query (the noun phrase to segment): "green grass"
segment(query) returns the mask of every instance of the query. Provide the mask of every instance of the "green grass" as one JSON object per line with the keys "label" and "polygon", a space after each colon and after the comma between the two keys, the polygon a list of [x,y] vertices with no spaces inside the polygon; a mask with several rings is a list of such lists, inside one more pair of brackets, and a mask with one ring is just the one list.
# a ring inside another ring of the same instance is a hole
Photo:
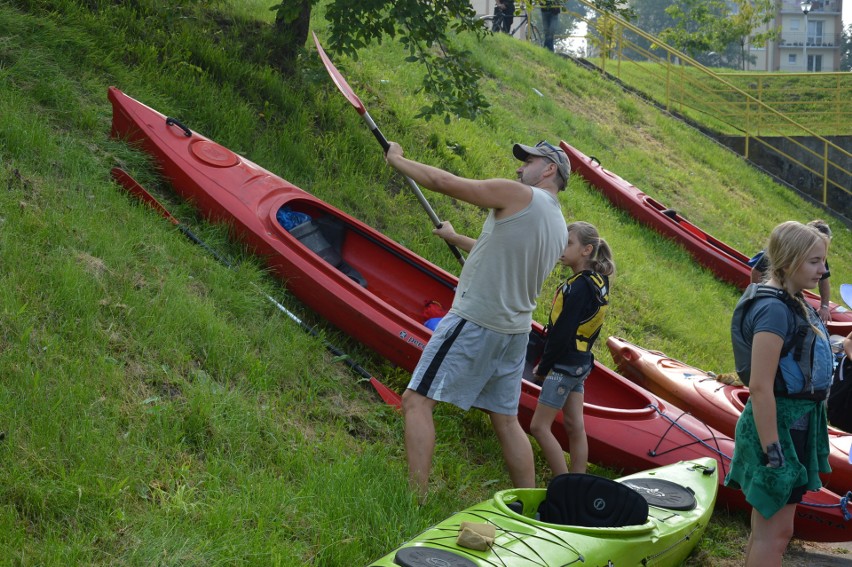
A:
{"label": "green grass", "polygon": [[[307,334],[274,308],[255,287],[273,295],[312,324],[319,321],[281,288],[241,246],[229,242],[226,229],[199,221],[192,208],[175,197],[143,155],[108,137],[111,115],[105,89],[112,84],[377,228],[452,272],[457,265],[399,176],[389,171],[373,138],[308,49],[303,71],[286,79],[267,65],[263,42],[271,16],[265,2],[155,2],[55,1],[0,2],[0,377],[0,563],[15,565],[358,565],[383,555],[424,528],[510,484],[485,416],[440,407],[435,414],[439,433],[432,492],[426,505],[418,508],[406,486],[401,420]],[[482,46],[468,45],[488,73],[482,85],[494,108],[491,115],[477,123],[414,120],[424,100],[416,92],[421,70],[401,63],[404,51],[392,42],[363,52],[359,61],[334,60],[389,138],[400,141],[409,156],[470,177],[514,176],[511,143],[564,139],[702,227],[747,253],[759,249],[775,223],[826,216],[734,156],[598,76],[526,43],[493,36]],[[605,334],[614,334],[715,371],[732,369],[727,323],[739,293],[698,267],[681,248],[636,223],[575,176],[561,200],[567,218],[593,221],[612,246],[618,267]],[[222,266],[155,214],[123,195],[108,177],[116,163],[128,169],[203,239],[240,263],[235,271]],[[715,565],[742,552],[744,518],[718,512],[691,565]],[[323,335],[399,390],[409,378],[339,333],[323,326]],[[428,193],[434,208],[460,230],[475,234],[483,221],[483,211]],[[837,222],[831,253],[833,287],[852,280],[852,240]],[[546,285],[536,319],[543,321],[560,274],[555,273]],[[595,353],[606,365],[612,362],[601,340]],[[324,24],[317,14],[313,28],[324,38]],[[548,473],[539,462],[541,485]]]}

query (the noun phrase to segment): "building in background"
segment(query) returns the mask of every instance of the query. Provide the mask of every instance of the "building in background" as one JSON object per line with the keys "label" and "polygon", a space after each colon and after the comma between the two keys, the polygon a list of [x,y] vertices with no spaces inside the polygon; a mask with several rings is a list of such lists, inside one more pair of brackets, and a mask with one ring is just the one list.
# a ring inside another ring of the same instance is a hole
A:
{"label": "building in background", "polygon": [[842,0],[812,0],[809,10],[803,10],[804,3],[798,0],[778,0],[776,17],[773,26],[781,31],[778,40],[768,42],[766,47],[749,47],[749,55],[755,57],[755,63],[747,63],[746,69],[753,71],[807,72],[831,72],[840,70],[841,52],[841,40],[843,31],[842,10]]}

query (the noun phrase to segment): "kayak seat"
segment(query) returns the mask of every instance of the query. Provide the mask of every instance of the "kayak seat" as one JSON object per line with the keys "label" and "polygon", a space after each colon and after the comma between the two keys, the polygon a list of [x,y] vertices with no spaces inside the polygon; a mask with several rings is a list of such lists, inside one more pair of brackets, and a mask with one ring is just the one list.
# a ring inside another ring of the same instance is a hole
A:
{"label": "kayak seat", "polygon": [[311,219],[294,227],[289,230],[290,234],[296,238],[309,249],[363,287],[367,287],[367,281],[357,270],[345,262],[340,254],[345,233],[345,228],[336,223],[332,224],[322,218],[318,220]]}
{"label": "kayak seat", "polygon": [[559,475],[552,479],[548,485],[545,498],[538,507],[540,521],[554,524],[602,528],[641,525],[647,522],[649,508],[647,502],[638,492],[623,484],[603,477],[589,474],[569,473]]}

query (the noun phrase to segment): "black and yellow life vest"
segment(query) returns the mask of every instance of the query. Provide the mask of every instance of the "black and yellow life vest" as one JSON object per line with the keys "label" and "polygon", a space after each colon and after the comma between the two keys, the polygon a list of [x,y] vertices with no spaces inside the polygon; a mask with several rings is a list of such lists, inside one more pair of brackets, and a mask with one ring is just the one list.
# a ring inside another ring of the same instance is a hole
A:
{"label": "black and yellow life vest", "polygon": [[608,292],[607,279],[596,272],[584,271],[572,275],[558,290],[553,302],[547,327],[551,328],[562,312],[564,297],[568,288],[582,276],[590,283],[595,295],[596,303],[596,309],[586,318],[580,321],[575,338],[575,347],[578,352],[589,352],[592,344],[599,334],[603,324],[608,303]]}

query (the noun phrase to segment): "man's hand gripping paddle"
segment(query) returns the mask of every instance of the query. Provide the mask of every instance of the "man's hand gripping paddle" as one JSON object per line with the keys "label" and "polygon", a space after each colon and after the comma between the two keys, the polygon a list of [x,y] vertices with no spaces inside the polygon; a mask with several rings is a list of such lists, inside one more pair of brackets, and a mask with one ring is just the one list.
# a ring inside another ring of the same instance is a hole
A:
{"label": "man's hand gripping paddle", "polygon": [[[337,87],[366,123],[374,136],[380,144],[386,153],[389,148],[389,143],[377,126],[358,97],[325,53],[315,33],[312,32],[319,55],[326,69]],[[429,216],[436,229],[441,227],[440,220],[426,199],[415,181],[409,177],[405,176],[407,182],[420,203]],[[460,264],[464,265],[464,258],[458,248],[448,242],[448,246]]]}

